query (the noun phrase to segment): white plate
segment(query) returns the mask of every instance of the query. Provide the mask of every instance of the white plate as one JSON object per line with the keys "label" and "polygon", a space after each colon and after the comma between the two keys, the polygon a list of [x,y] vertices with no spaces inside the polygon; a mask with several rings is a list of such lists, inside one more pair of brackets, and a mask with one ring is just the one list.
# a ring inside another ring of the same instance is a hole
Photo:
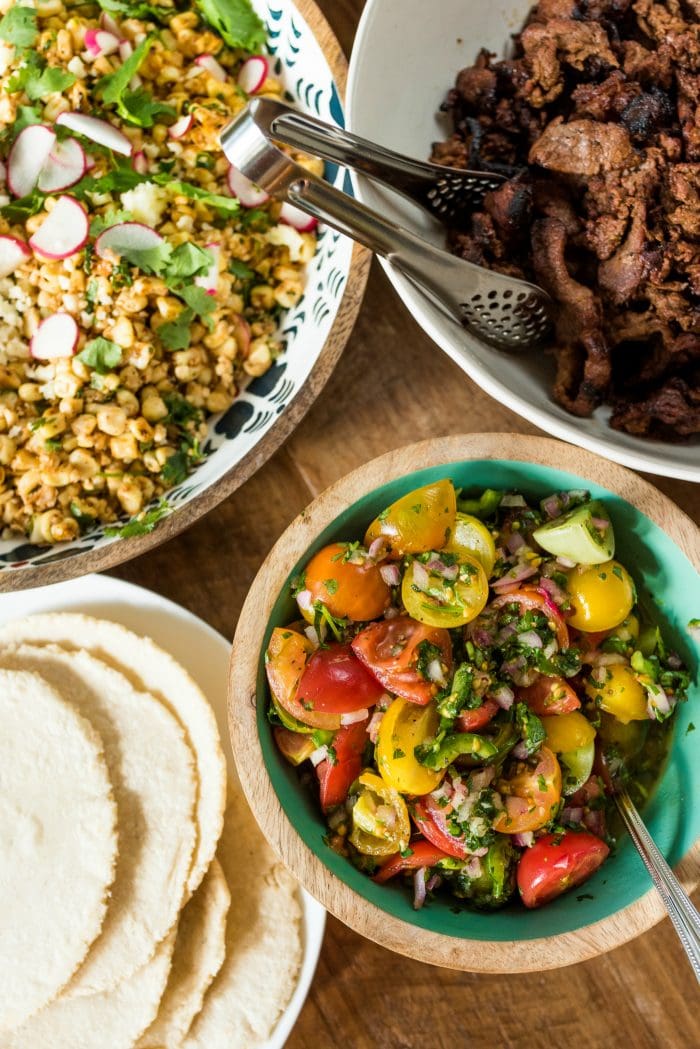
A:
{"label": "white plate", "polygon": [[[439,109],[459,70],[473,63],[482,45],[502,56],[512,34],[522,26],[533,0],[439,0],[427,18],[424,0],[368,0],[356,35],[350,65],[346,104],[347,125],[353,132],[420,159],[428,159],[433,141],[445,139],[450,131]],[[634,469],[700,482],[700,441],[683,444],[641,439],[608,427],[609,408],[599,408],[589,420],[570,415],[551,396],[553,366],[541,355],[511,355],[489,348],[441,312],[405,278],[384,261],[384,267],[397,292],[423,330],[488,394],[547,432]],[[444,247],[444,229],[423,211],[397,195],[387,193],[366,180],[355,178],[357,197],[388,218],[413,228],[438,247]]]}
{"label": "white plate", "polygon": [[[229,768],[235,770],[227,725],[227,683],[230,646],[227,640],[203,621],[183,608],[151,591],[107,576],[93,575],[33,590],[0,596],[0,624],[31,614],[53,611],[76,611],[118,622],[140,634],[146,634],[181,663],[205,693],[214,710]],[[290,1002],[264,1049],[283,1049],[307,996],[318,960],[325,928],[325,909],[300,887],[302,908],[303,958],[297,986]]]}

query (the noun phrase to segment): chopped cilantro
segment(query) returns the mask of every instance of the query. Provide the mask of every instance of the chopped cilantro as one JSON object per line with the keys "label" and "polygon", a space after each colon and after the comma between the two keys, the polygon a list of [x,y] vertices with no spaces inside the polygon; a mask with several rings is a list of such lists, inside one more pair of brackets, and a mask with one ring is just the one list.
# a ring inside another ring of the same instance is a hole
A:
{"label": "chopped cilantro", "polygon": [[338,588],[338,582],[335,578],[330,578],[323,581],[323,584],[328,594],[332,596],[337,592]]}
{"label": "chopped cilantro", "polygon": [[76,77],[71,73],[55,67],[46,66],[39,74],[28,78],[24,86],[24,90],[30,100],[35,101],[42,99],[47,95],[61,92],[70,87],[76,82]]}
{"label": "chopped cilantro", "polygon": [[61,449],[62,445],[62,441],[60,437],[54,438],[49,438],[44,441],[44,446],[47,451],[57,451]]}
{"label": "chopped cilantro", "polygon": [[156,21],[166,23],[172,16],[174,8],[150,3],[141,0],[98,0],[100,8],[107,12],[121,15],[122,17]]}
{"label": "chopped cilantro", "polygon": [[88,514],[82,512],[76,501],[70,501],[69,508],[71,514],[76,520],[82,534],[91,528],[95,522],[95,518]]}
{"label": "chopped cilantro", "polygon": [[193,466],[197,460],[197,457],[192,457],[187,446],[184,442],[180,449],[167,459],[161,470],[160,475],[161,479],[169,486],[174,486],[184,481],[189,475]]}
{"label": "chopped cilantro", "polygon": [[695,726],[693,722],[689,722],[689,723],[686,730],[686,735],[691,733],[695,731]]}
{"label": "chopped cilantro", "polygon": [[152,127],[154,115],[163,115],[176,116],[174,108],[153,101],[150,95],[143,88],[133,91],[129,89],[129,84],[156,41],[156,35],[149,35],[142,41],[116,71],[101,78],[94,87],[106,105],[115,105],[118,113],[124,120],[137,126]]}
{"label": "chopped cilantro", "polygon": [[399,748],[398,748],[393,751],[393,759],[397,760],[405,757],[405,752]]}
{"label": "chopped cilantro", "polygon": [[132,221],[133,217],[130,212],[122,209],[109,209],[104,215],[99,215],[92,219],[90,226],[90,236],[96,237],[105,230],[113,226],[123,222]]}
{"label": "chopped cilantro", "polygon": [[435,644],[427,640],[422,640],[416,647],[416,660],[415,667],[418,674],[425,680],[432,680],[429,676],[429,666],[435,660],[440,661],[443,657],[442,650]]}
{"label": "chopped cilantro", "polygon": [[546,733],[542,722],[538,716],[531,711],[525,703],[520,702],[515,705],[515,722],[516,728],[520,735],[528,755],[534,754],[546,739]]}
{"label": "chopped cilantro", "polygon": [[157,330],[157,335],[165,347],[173,351],[187,349],[190,344],[191,335],[190,326],[194,319],[194,311],[186,306],[177,317],[160,325]]}
{"label": "chopped cilantro", "polygon": [[408,858],[413,855],[413,851],[410,847],[406,847],[408,848],[403,849],[400,854],[402,858]]}
{"label": "chopped cilantro", "polygon": [[207,272],[213,264],[214,260],[213,253],[190,242],[186,242],[175,248],[165,265],[164,274],[167,281],[190,278]]}
{"label": "chopped cilantro", "polygon": [[253,279],[255,276],[255,271],[241,261],[233,258],[229,263],[228,268],[229,272],[242,281]]}
{"label": "chopped cilantro", "polygon": [[122,361],[122,349],[118,344],[100,336],[88,342],[77,358],[102,376],[113,369]]}
{"label": "chopped cilantro", "polygon": [[161,172],[151,177],[153,182],[160,185],[168,186],[173,193],[180,194],[191,199],[197,200],[225,214],[236,214],[240,209],[239,201],[235,198],[212,193],[202,188],[189,183],[177,180],[173,180],[168,172]]}
{"label": "chopped cilantro", "polygon": [[146,535],[153,531],[157,523],[173,511],[165,499],[161,499],[155,507],[136,516],[122,526],[112,526],[104,529],[104,534],[109,537],[128,538]]}
{"label": "chopped cilantro", "polygon": [[195,0],[195,4],[203,17],[231,48],[252,51],[258,50],[264,45],[267,33],[264,24],[253,8],[249,0]]}
{"label": "chopped cilantro", "polygon": [[8,43],[20,48],[28,48],[34,44],[38,34],[37,21],[37,14],[34,8],[14,4],[0,20],[0,38]]}

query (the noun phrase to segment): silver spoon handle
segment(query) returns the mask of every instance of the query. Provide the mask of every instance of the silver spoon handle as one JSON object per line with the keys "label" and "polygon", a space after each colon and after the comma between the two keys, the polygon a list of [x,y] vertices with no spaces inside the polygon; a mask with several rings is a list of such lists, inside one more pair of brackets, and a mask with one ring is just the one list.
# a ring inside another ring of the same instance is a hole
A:
{"label": "silver spoon handle", "polygon": [[700,983],[700,915],[654,842],[629,795],[625,787],[619,787],[615,797],[621,816],[647,870],[667,910],[697,978]]}

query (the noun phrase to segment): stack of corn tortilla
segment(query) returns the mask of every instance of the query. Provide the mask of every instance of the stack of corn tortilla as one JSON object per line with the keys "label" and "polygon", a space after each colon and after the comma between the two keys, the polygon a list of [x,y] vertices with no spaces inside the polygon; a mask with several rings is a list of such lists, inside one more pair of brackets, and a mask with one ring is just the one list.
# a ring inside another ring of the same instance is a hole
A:
{"label": "stack of corn tortilla", "polygon": [[214,715],[204,695],[182,667],[155,643],[114,623],[70,613],[36,615],[0,628],[0,900],[0,1049],[252,1049],[266,1041],[293,992],[301,959],[300,909],[295,882],[273,856],[252,819],[237,783],[228,778]]}

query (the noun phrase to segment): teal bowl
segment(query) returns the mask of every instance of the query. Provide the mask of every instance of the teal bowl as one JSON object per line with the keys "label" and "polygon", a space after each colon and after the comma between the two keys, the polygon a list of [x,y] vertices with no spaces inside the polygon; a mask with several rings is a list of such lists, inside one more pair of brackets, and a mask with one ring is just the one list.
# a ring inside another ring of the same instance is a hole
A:
{"label": "teal bowl", "polygon": [[688,622],[700,615],[700,541],[697,527],[674,504],[641,478],[582,450],[552,440],[508,435],[475,435],[430,441],[394,452],[362,467],[320,496],[278,541],[253,584],[234,640],[229,708],[234,749],[244,789],[267,838],[307,889],[342,920],[384,945],[425,961],[473,971],[525,971],[556,967],[589,958],[635,937],[665,914],[631,840],[623,835],[615,852],[579,893],[568,893],[540,911],[529,911],[516,903],[494,913],[476,913],[446,895],[415,912],[409,893],[401,885],[377,885],[323,843],[326,827],[312,795],[299,784],[297,773],[277,752],[266,715],[268,697],[263,656],[273,627],[286,625],[298,615],[290,593],[290,581],[316,551],[332,541],[360,539],[369,523],[384,507],[410,490],[447,476],[462,489],[514,488],[536,501],[552,491],[586,487],[605,502],[614,523],[619,558],[631,570],[638,585],[640,603],[653,616],[691,670],[693,682],[687,700],[677,712],[669,756],[660,781],[643,814],[654,839],[689,889],[697,882],[700,863],[700,807],[692,803],[700,794],[700,723],[699,645],[688,633]]}

